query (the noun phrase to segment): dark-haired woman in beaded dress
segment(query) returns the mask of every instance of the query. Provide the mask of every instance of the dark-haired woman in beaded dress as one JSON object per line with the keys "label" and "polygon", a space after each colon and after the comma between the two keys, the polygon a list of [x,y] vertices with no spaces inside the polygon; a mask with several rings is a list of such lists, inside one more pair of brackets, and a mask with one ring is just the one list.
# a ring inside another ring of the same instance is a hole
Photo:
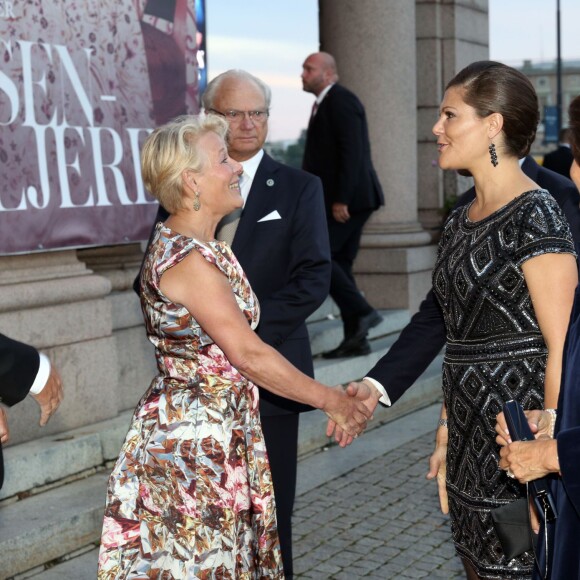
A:
{"label": "dark-haired woman in beaded dress", "polygon": [[475,180],[476,200],[452,212],[444,226],[433,276],[434,290],[445,317],[447,342],[443,371],[444,402],[435,451],[431,459],[430,477],[437,474],[442,510],[450,513],[453,539],[469,580],[530,578],[534,555],[528,552],[508,561],[493,528],[489,511],[523,496],[522,487],[498,466],[498,447],[495,441],[495,419],[505,400],[516,399],[527,409],[555,408],[558,398],[564,340],[578,277],[574,247],[567,220],[552,197],[523,173],[518,160],[526,156],[533,141],[539,117],[537,95],[527,78],[516,70],[499,63],[484,61],[467,66],[448,84],[435,128],[441,169],[468,170]]}

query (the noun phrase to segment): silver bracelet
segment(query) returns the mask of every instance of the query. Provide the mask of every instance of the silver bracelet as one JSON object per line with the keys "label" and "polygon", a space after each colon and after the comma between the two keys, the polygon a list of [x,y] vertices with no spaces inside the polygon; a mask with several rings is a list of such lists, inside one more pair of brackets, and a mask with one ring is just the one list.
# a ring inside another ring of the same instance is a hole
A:
{"label": "silver bracelet", "polygon": [[448,423],[447,419],[441,418],[440,418],[438,422],[438,424],[439,426],[447,428],[448,427]]}

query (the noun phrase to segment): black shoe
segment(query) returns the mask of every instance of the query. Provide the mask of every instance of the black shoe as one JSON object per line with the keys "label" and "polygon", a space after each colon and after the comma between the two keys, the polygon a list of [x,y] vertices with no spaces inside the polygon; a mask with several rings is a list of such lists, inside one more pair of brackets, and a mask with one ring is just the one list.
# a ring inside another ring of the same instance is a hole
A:
{"label": "black shoe", "polygon": [[351,339],[347,340],[344,341],[336,348],[330,351],[323,353],[322,357],[326,359],[332,359],[350,357],[360,356],[368,354],[372,351],[369,342],[365,339],[355,342]]}
{"label": "black shoe", "polygon": [[376,310],[372,310],[371,312],[359,318],[357,324],[356,330],[350,338],[349,336],[349,340],[354,342],[358,342],[362,340],[367,336],[368,332],[371,328],[376,327],[384,319]]}

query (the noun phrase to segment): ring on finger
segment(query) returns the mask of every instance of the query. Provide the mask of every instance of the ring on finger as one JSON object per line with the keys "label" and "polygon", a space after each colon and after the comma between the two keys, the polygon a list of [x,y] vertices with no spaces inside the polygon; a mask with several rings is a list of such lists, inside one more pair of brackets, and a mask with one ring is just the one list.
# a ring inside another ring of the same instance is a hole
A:
{"label": "ring on finger", "polygon": [[506,471],[507,476],[512,479],[515,479],[515,475],[513,474],[509,468]]}

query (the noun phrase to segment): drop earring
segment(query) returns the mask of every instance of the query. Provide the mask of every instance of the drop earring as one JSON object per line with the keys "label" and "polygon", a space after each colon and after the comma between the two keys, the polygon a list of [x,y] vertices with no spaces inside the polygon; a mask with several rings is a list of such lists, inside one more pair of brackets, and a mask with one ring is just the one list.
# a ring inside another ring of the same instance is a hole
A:
{"label": "drop earring", "polygon": [[488,148],[491,160],[491,164],[495,167],[499,164],[498,160],[496,148],[494,143],[492,142],[489,146]]}
{"label": "drop earring", "polygon": [[192,206],[194,211],[199,211],[201,206],[200,201],[200,195],[199,191],[195,191],[194,194],[195,198],[194,199],[193,206]]}

